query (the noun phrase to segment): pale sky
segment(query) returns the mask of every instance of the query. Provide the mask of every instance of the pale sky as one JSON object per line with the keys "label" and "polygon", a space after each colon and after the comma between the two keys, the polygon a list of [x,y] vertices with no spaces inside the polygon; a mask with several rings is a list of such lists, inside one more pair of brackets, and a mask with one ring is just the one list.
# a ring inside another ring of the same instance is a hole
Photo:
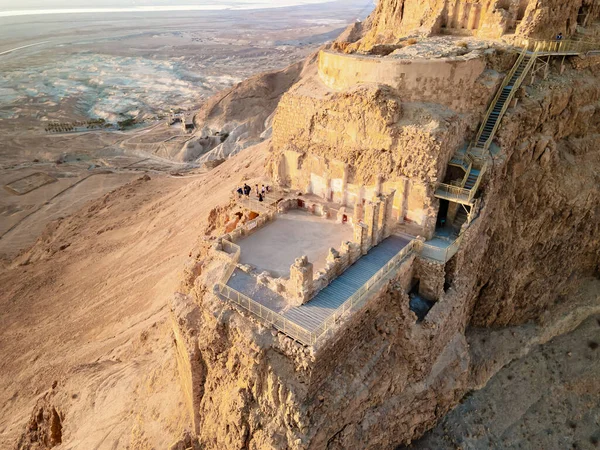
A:
{"label": "pale sky", "polygon": [[17,1],[11,0],[0,0],[0,10],[46,9],[65,8],[127,8],[136,7],[159,6],[163,7],[170,6],[178,7],[183,5],[202,6],[213,6],[217,7],[226,4],[234,4],[261,7],[281,6],[303,4],[324,3],[332,0],[224,0],[226,1],[218,0],[21,0]]}

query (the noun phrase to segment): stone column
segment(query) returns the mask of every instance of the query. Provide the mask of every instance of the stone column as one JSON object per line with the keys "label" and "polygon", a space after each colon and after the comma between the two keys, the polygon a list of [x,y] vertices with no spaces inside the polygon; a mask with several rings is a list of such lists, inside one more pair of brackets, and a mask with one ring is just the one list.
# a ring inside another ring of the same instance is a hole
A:
{"label": "stone column", "polygon": [[385,220],[385,196],[386,195],[382,194],[378,202],[379,208],[377,220],[377,224],[376,237],[375,243],[378,244],[383,240]]}
{"label": "stone column", "polygon": [[[367,228],[367,237],[365,240],[364,244],[367,248],[367,252],[371,248],[372,244],[373,231],[376,226],[377,215],[375,211],[375,204],[369,200],[365,205],[363,222]],[[367,253],[363,251],[365,254]]]}
{"label": "stone column", "polygon": [[383,190],[383,188],[384,178],[382,174],[379,174],[377,177],[374,195],[377,197],[378,196],[382,194]]}
{"label": "stone column", "polygon": [[302,256],[301,258],[297,258],[290,269],[290,281],[293,289],[292,296],[292,301],[295,306],[300,306],[308,302],[311,298],[313,287],[313,264],[309,262],[307,256]]}
{"label": "stone column", "polygon": [[364,223],[360,222],[354,222],[354,242],[360,247],[362,255],[366,255],[369,249],[369,245],[370,241],[368,238],[368,227]]}
{"label": "stone column", "polygon": [[365,216],[364,223],[368,226],[369,230],[369,236],[370,240],[369,247],[370,248],[378,244],[378,233],[379,217],[381,206],[381,200],[377,200],[373,202],[367,202],[365,210]]}
{"label": "stone column", "polygon": [[361,197],[357,196],[354,208],[354,215],[353,219],[354,223],[357,223],[363,220],[364,216],[364,208]]}
{"label": "stone column", "polygon": [[393,209],[395,194],[396,190],[392,190],[390,194],[385,195],[384,199],[383,230],[383,239],[388,238],[392,234],[394,227]]}
{"label": "stone column", "polygon": [[327,172],[323,174],[323,175],[325,186],[325,200],[329,202],[333,200],[333,192],[331,184],[331,173]]}
{"label": "stone column", "polygon": [[288,174],[286,172],[286,166],[285,155],[281,152],[276,158],[273,163],[272,167],[273,171],[272,177],[276,185],[283,186],[287,185],[287,178]]}
{"label": "stone column", "polygon": [[343,206],[347,206],[347,191],[348,177],[349,167],[348,169],[348,164],[345,164],[344,167],[342,181],[341,203]]}
{"label": "stone column", "polygon": [[450,202],[449,205],[446,219],[449,224],[453,223],[457,214],[458,210],[462,207],[461,205],[455,202]]}
{"label": "stone column", "polygon": [[348,241],[344,241],[341,246],[340,257],[340,274],[344,272],[351,264],[352,243]]}

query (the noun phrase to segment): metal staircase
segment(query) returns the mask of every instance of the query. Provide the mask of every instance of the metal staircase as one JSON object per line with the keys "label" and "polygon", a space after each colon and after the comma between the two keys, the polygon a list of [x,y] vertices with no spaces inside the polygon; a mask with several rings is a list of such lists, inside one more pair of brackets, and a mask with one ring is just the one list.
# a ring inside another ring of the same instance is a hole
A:
{"label": "metal staircase", "polygon": [[465,153],[456,153],[448,164],[461,167],[465,170],[465,176],[460,186],[440,182],[434,195],[438,198],[467,205],[472,205],[477,191],[487,167],[489,148],[498,129],[502,119],[522,82],[533,66],[538,56],[538,52],[524,49],[520,54],[516,62],[498,90],[487,111],[476,137]]}
{"label": "metal staircase", "polygon": [[462,207],[459,207],[452,225],[453,228],[456,233],[459,234],[463,224],[468,221],[468,214],[466,210]]}
{"label": "metal staircase", "polygon": [[522,82],[533,66],[537,58],[537,51],[531,52],[523,50],[509,73],[505,78],[490,106],[487,112],[477,135],[468,152],[480,158],[486,158],[490,146],[502,119]]}

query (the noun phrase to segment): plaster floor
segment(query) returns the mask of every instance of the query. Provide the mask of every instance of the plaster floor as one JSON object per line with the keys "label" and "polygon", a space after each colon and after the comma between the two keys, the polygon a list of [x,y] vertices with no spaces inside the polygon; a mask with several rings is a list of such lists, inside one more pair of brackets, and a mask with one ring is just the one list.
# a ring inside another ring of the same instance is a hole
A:
{"label": "plaster floor", "polygon": [[342,242],[353,240],[353,231],[351,226],[347,224],[339,224],[334,221],[322,218],[301,210],[292,210],[278,218],[250,236],[238,242],[241,249],[241,263],[252,265],[260,271],[267,271],[278,277],[284,277],[289,276],[290,268],[296,258],[306,255],[311,263],[313,263],[315,272],[325,267],[329,248],[340,249]]}

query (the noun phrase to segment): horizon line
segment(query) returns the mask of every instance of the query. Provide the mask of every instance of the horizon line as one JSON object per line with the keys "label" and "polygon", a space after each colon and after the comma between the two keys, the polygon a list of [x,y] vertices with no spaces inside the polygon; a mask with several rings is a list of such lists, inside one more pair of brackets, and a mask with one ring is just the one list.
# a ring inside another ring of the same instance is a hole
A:
{"label": "horizon line", "polygon": [[7,17],[14,17],[34,15],[43,15],[101,13],[151,12],[174,12],[197,11],[216,11],[237,10],[270,9],[287,7],[302,6],[335,2],[335,0],[316,1],[304,0],[297,0],[285,4],[263,5],[259,4],[239,5],[196,5],[148,6],[126,7],[66,8],[44,9],[36,9],[0,10],[0,18]]}

